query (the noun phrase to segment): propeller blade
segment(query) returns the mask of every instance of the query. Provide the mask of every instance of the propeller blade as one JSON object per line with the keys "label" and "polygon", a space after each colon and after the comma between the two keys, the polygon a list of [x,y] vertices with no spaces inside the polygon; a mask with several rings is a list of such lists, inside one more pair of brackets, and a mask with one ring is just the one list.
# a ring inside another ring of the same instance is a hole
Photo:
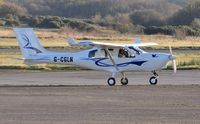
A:
{"label": "propeller blade", "polygon": [[176,62],[177,61],[173,60],[173,69],[175,74],[177,71],[177,67]]}
{"label": "propeller blade", "polygon": [[173,47],[169,46],[169,50],[171,55],[173,55],[172,48]]}
{"label": "propeller blade", "polygon": [[[177,67],[175,59],[173,61],[172,59],[174,73],[178,72],[177,71]],[[169,50],[172,57],[173,55],[172,48],[169,44]]]}

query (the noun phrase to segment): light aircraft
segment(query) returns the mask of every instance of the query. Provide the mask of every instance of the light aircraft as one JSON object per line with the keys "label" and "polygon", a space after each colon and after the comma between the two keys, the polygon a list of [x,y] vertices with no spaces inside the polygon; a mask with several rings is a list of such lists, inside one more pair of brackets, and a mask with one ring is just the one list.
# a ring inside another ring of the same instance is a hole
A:
{"label": "light aircraft", "polygon": [[176,72],[176,63],[175,61],[176,57],[172,53],[171,46],[170,49],[170,54],[166,53],[148,53],[138,47],[143,47],[157,45],[156,43],[141,43],[140,39],[136,39],[135,44],[116,44],[99,42],[95,42],[88,40],[80,41],[78,42],[73,39],[69,37],[67,40],[68,44],[72,46],[80,46],[91,47],[85,50],[78,52],[58,52],[50,51],[42,47],[39,42],[35,34],[34,33],[32,28],[14,28],[16,35],[17,40],[24,58],[23,59],[26,64],[37,64],[44,63],[61,64],[65,64],[76,65],[82,67],[91,69],[111,72],[112,74],[107,81],[109,86],[114,86],[116,83],[116,78],[115,80],[116,75],[120,73],[122,74],[121,83],[123,85],[128,85],[128,79],[125,74],[125,72],[138,71],[147,71],[152,72],[153,76],[149,79],[150,85],[156,85],[159,77],[156,71],[164,68],[169,61],[173,61],[174,72]]}

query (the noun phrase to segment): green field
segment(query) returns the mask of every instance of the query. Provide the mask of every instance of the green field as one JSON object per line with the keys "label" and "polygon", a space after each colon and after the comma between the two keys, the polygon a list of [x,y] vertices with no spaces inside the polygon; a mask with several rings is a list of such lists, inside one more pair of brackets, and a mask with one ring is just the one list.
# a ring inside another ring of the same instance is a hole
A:
{"label": "green field", "polygon": [[[17,58],[22,58],[22,57],[21,53],[17,52],[1,52],[0,55],[1,60],[0,61],[0,69],[26,69],[33,70],[37,69],[42,70],[54,70],[52,69],[59,70],[73,70],[71,69],[79,70],[80,68],[67,65],[57,65],[43,64],[28,66],[24,64],[22,60],[18,60]],[[199,52],[193,53],[173,53],[177,56],[177,60],[176,60],[178,68],[181,69],[200,69],[200,50]],[[169,68],[171,67],[169,62]]]}
{"label": "green field", "polygon": [[[113,34],[115,35],[106,36],[104,37],[100,35],[89,34],[85,35],[81,34],[82,33],[72,34],[60,33],[59,30],[54,31],[44,30],[36,30],[36,33],[42,45],[47,48],[52,48],[60,50],[75,50],[67,44],[66,39],[69,36],[71,36],[78,40],[83,39],[90,39],[98,41],[116,43],[133,43],[133,38],[135,37],[139,37],[145,42],[155,42],[159,44],[158,46],[152,47],[147,48],[147,50],[152,50],[156,52],[160,50],[164,50],[168,51],[168,46],[171,45],[173,49],[177,49],[174,53],[177,57],[177,64],[179,69],[200,69],[200,37],[186,37],[186,39],[182,40],[178,40],[172,36],[160,35],[132,35],[134,36],[126,35],[128,36]],[[22,58],[21,54],[18,49],[19,48],[16,40],[14,32],[10,29],[6,29],[0,28],[0,68],[3,69],[12,69],[37,70],[71,70],[75,69],[76,70],[81,68],[71,66],[57,65],[51,65],[45,64],[30,66],[25,65],[22,60],[18,60],[15,58]],[[82,48],[75,48],[76,50],[80,50]],[[171,68],[170,64],[167,68]],[[14,49],[16,51],[11,51]],[[190,52],[187,51],[189,50]]]}

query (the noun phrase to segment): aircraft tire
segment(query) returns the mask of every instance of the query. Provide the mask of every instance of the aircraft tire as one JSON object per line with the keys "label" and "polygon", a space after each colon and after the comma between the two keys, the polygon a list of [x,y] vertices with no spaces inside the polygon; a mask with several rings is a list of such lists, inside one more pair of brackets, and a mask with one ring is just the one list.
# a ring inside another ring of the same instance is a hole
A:
{"label": "aircraft tire", "polygon": [[116,82],[115,78],[111,77],[110,77],[107,82],[109,86],[114,86]]}
{"label": "aircraft tire", "polygon": [[127,85],[128,83],[128,78],[124,77],[126,78],[122,78],[121,81],[122,86],[123,85]]}
{"label": "aircraft tire", "polygon": [[158,81],[156,77],[154,76],[153,76],[149,79],[149,83],[152,85],[156,85]]}

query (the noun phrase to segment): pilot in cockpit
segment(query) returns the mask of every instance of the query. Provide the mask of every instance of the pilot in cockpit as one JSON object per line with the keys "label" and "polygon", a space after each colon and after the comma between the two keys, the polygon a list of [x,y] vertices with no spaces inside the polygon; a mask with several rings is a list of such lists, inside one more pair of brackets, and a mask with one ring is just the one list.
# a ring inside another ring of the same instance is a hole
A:
{"label": "pilot in cockpit", "polygon": [[118,50],[120,51],[119,52],[118,57],[122,58],[125,57],[129,57],[128,51],[126,49],[122,48]]}

